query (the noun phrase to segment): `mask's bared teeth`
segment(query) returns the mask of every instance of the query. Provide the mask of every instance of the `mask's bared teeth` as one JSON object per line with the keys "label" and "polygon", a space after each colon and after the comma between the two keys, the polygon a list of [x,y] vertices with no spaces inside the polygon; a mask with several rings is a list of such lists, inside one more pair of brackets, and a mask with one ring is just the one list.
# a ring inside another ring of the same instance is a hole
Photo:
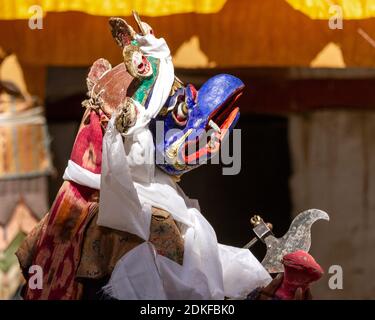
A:
{"label": "mask's bared teeth", "polygon": [[221,134],[221,131],[219,126],[212,120],[210,120],[208,124],[208,125],[218,133]]}
{"label": "mask's bared teeth", "polygon": [[210,138],[210,140],[208,144],[208,146],[210,149],[214,149],[216,148],[216,144],[220,142],[220,139],[214,134],[212,134]]}

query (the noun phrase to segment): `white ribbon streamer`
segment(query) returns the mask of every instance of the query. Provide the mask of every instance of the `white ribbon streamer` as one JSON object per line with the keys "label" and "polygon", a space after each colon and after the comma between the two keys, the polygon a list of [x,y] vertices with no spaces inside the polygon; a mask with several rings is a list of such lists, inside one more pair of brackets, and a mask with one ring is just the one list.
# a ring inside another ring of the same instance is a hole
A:
{"label": "white ribbon streamer", "polygon": [[68,164],[68,165],[65,170],[63,177],[64,180],[72,181],[78,184],[86,186],[98,190],[100,189],[101,174],[96,174],[80,166],[73,161],[69,159]]}

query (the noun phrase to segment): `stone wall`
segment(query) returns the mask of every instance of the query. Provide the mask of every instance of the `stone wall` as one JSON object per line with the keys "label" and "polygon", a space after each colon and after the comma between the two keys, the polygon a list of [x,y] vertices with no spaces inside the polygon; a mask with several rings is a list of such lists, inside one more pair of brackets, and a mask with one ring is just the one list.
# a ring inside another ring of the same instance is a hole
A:
{"label": "stone wall", "polygon": [[[292,211],[294,215],[308,208],[318,208],[326,211],[331,217],[331,222],[319,221],[312,227],[312,246],[311,253],[324,268],[326,272],[325,278],[314,286],[315,297],[325,299],[370,299],[375,297],[375,284],[373,280],[373,272],[375,268],[375,113],[369,112],[347,111],[320,111],[314,113],[294,115],[290,116],[289,129],[289,140],[293,174],[290,183],[293,207]],[[331,290],[328,285],[329,276],[328,272],[330,265],[340,265],[343,269],[343,290]]]}

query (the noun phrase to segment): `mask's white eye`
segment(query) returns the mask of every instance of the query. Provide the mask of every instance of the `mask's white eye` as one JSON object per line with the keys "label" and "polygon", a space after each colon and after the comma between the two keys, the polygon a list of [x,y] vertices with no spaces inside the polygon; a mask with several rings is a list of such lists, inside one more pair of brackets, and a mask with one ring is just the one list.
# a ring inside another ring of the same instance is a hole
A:
{"label": "mask's white eye", "polygon": [[175,108],[172,113],[174,119],[177,124],[181,126],[186,125],[187,120],[188,116],[188,108],[185,102],[183,101],[184,102],[180,102]]}

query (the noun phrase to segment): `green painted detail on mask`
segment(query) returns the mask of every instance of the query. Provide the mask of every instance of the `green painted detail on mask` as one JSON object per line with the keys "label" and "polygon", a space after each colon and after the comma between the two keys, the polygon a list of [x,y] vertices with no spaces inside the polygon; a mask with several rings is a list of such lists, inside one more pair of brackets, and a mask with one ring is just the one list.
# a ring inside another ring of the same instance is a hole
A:
{"label": "green painted detail on mask", "polygon": [[144,106],[147,100],[149,94],[155,82],[158,75],[159,65],[159,59],[151,57],[147,57],[148,60],[151,64],[153,71],[152,75],[149,77],[142,80],[138,88],[134,94],[132,98]]}

